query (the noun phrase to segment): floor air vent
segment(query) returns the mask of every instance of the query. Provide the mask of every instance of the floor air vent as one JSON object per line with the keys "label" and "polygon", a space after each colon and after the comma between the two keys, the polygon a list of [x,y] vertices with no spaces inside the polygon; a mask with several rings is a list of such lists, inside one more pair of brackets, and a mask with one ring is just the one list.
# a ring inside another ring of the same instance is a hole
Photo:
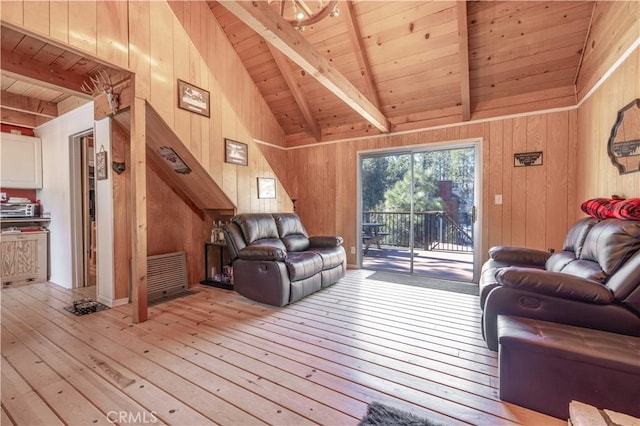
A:
{"label": "floor air vent", "polygon": [[149,302],[176,295],[187,291],[188,283],[187,276],[185,252],[171,253],[149,256],[147,262],[147,274],[148,298]]}

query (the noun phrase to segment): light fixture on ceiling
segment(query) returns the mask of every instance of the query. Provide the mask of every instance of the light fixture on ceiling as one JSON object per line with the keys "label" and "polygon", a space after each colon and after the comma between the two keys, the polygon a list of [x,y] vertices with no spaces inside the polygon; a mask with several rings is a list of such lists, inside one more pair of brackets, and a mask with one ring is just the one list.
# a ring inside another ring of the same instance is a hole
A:
{"label": "light fixture on ceiling", "polygon": [[278,6],[279,14],[293,26],[301,32],[308,26],[316,23],[328,16],[331,17],[337,17],[340,13],[337,6],[338,0],[331,0],[327,1],[319,0],[270,0],[269,3]]}

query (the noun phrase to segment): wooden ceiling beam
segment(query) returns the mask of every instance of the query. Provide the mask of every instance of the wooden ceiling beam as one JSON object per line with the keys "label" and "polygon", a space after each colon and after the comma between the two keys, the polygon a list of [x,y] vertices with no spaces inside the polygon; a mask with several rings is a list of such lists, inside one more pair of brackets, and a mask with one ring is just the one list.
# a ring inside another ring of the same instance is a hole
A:
{"label": "wooden ceiling beam", "polygon": [[36,120],[36,116],[32,114],[17,111],[8,109],[2,107],[0,110],[0,123],[7,124],[33,129],[39,124]]}
{"label": "wooden ceiling beam", "polygon": [[304,95],[290,66],[285,55],[269,43],[266,44],[275,61],[277,66],[281,73],[298,106],[301,111],[305,121],[308,132],[317,141],[321,141],[321,131]]}
{"label": "wooden ceiling beam", "polygon": [[28,82],[34,84],[85,98],[91,98],[91,96],[81,91],[81,86],[86,78],[80,75],[42,63],[7,50],[2,49],[1,54],[1,62],[2,74],[15,79]]}
{"label": "wooden ceiling beam", "polygon": [[462,121],[469,121],[471,118],[470,83],[469,58],[468,37],[467,14],[467,5],[466,1],[456,1],[456,11],[458,27],[458,38],[460,65],[461,102],[462,110]]}
{"label": "wooden ceiling beam", "polygon": [[368,98],[376,107],[377,109],[381,109],[381,103],[379,97],[377,88],[371,72],[370,62],[365,50],[359,25],[357,21],[354,6],[351,0],[346,1],[346,7],[342,8],[348,32],[360,72],[364,80]]}
{"label": "wooden ceiling beam", "polygon": [[55,103],[18,94],[8,92],[3,90],[0,95],[1,103],[3,108],[16,111],[45,117],[54,118],[58,116],[58,109]]}
{"label": "wooden ceiling beam", "polygon": [[223,0],[218,2],[223,6],[303,69],[364,118],[383,133],[388,133],[390,128],[389,122],[382,112],[348,80],[295,29],[265,2],[257,1],[245,1]]}

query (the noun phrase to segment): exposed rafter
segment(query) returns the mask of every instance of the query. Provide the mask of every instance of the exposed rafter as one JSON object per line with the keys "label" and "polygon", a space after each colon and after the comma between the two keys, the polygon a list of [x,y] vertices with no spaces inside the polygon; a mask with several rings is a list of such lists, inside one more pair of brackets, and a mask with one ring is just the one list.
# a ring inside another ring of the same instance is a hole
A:
{"label": "exposed rafter", "polygon": [[57,106],[55,103],[29,97],[5,91],[1,91],[1,102],[3,108],[19,112],[53,118],[58,116],[58,111]]}
{"label": "exposed rafter", "polygon": [[6,109],[4,107],[0,109],[1,116],[0,121],[4,124],[8,124],[32,129],[36,127],[38,123],[35,115],[17,111]]}
{"label": "exposed rafter", "polygon": [[50,65],[30,59],[7,50],[2,49],[1,54],[1,66],[3,75],[57,90],[62,90],[73,95],[79,96],[83,98],[91,98],[80,90],[84,77],[80,75],[54,67]]}
{"label": "exposed rafter", "polygon": [[469,121],[471,118],[470,91],[469,51],[468,46],[467,6],[466,1],[456,1],[456,9],[458,28],[458,39],[460,63],[461,107],[462,105],[462,121]]}
{"label": "exposed rafter", "polygon": [[370,64],[362,40],[361,31],[355,16],[353,2],[349,0],[345,3],[347,7],[343,8],[343,12],[347,26],[347,30],[349,34],[354,51],[355,56],[362,76],[365,82],[368,99],[380,110],[381,106],[377,88],[372,76]]}
{"label": "exposed rafter", "polygon": [[295,29],[275,12],[266,2],[251,2],[227,0],[218,2],[252,29],[302,68],[374,126],[382,132],[389,132],[390,126],[388,120],[380,110],[331,64],[327,59],[314,49],[310,43]]}
{"label": "exposed rafter", "polygon": [[321,131],[313,115],[306,99],[284,54],[267,42],[267,45],[277,65],[303,116],[309,133],[319,142],[321,139]]}

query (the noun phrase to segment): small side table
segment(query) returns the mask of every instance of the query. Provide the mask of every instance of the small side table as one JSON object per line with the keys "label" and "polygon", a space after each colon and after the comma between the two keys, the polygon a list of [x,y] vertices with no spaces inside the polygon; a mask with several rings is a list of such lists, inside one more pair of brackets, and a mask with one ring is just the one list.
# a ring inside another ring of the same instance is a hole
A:
{"label": "small side table", "polygon": [[[231,282],[231,277],[223,272],[224,260],[224,249],[227,244],[216,242],[204,242],[204,280],[199,283],[201,284],[229,290],[233,290],[234,288]],[[217,275],[219,275],[221,279],[215,279],[215,275],[210,277],[209,256],[209,250],[211,247],[218,248],[219,252],[219,266],[220,268]]]}

